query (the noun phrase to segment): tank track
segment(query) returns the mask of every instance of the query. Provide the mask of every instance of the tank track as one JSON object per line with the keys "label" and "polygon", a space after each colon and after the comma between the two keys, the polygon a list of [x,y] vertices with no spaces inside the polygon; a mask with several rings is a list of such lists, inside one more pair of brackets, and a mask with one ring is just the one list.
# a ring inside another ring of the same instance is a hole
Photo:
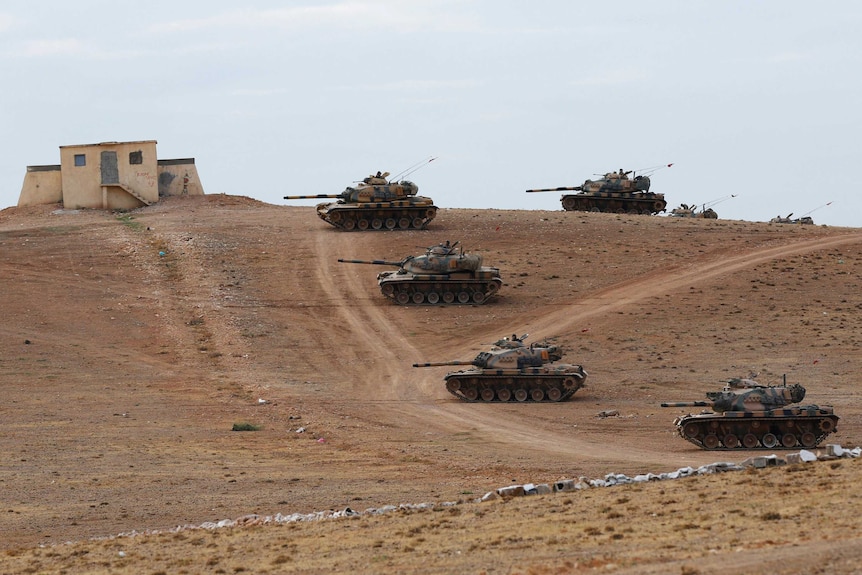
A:
{"label": "tank track", "polygon": [[808,406],[757,412],[726,412],[719,414],[688,415],[679,417],[675,420],[680,436],[686,440],[706,450],[724,450],[735,449],[758,450],[812,448],[818,445],[831,433],[836,431],[839,417],[833,414],[833,410],[827,407]]}
{"label": "tank track", "polygon": [[585,193],[566,195],[560,200],[565,211],[584,211],[651,215],[664,211],[666,207],[666,202],[663,194],[645,193],[604,193]]}
{"label": "tank track", "polygon": [[385,230],[409,230],[424,229],[436,217],[437,207],[432,205],[411,205],[404,201],[405,205],[397,205],[401,202],[381,202],[356,205],[341,205],[333,203],[324,203],[317,206],[318,216],[329,224],[346,231]]}
{"label": "tank track", "polygon": [[490,298],[498,292],[503,283],[500,278],[482,279],[452,279],[444,276],[427,280],[423,279],[381,279],[379,283],[383,295],[401,305],[455,305],[484,304]]}
{"label": "tank track", "polygon": [[522,402],[557,402],[566,400],[582,387],[585,377],[582,371],[563,374],[531,374],[529,369],[523,373],[510,375],[480,374],[465,372],[456,372],[448,374],[445,379],[447,390],[461,400],[469,402],[507,402],[511,401]]}

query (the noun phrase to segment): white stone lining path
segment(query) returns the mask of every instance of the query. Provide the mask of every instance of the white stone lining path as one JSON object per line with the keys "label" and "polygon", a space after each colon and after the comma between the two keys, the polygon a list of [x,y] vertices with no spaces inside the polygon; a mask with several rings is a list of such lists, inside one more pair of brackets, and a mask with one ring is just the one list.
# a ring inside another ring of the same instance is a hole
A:
{"label": "white stone lining path", "polygon": [[717,462],[696,468],[684,467],[672,472],[655,474],[650,473],[633,476],[611,473],[600,479],[588,479],[583,477],[558,481],[553,484],[526,484],[503,487],[487,493],[480,498],[465,501],[451,502],[390,505],[358,511],[348,508],[338,511],[328,510],[304,514],[298,513],[284,515],[280,513],[270,516],[251,514],[239,518],[205,522],[198,525],[183,525],[167,530],[152,530],[124,532],[114,536],[95,537],[91,540],[109,540],[121,537],[128,537],[202,529],[210,530],[219,528],[314,521],[371,515],[380,515],[400,510],[421,510],[483,502],[503,498],[547,494],[654,481],[672,480],[691,476],[743,470],[750,467],[759,468],[797,463],[804,463],[845,458],[859,458],[862,453],[862,448],[845,449],[839,445],[830,444],[818,451],[804,450],[788,453],[782,458],[776,455],[754,456],[739,463]]}

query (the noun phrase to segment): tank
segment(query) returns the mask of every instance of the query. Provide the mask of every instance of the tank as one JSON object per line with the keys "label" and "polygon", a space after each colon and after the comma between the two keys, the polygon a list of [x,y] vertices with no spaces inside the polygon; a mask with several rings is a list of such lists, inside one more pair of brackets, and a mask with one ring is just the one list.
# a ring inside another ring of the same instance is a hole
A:
{"label": "tank", "polygon": [[701,205],[699,210],[696,204],[689,205],[684,203],[671,211],[670,216],[677,217],[701,218],[706,219],[718,219],[717,212],[711,207],[733,198],[737,197],[737,194],[731,194],[707,202]]}
{"label": "tank", "polygon": [[718,217],[717,212],[711,208],[706,208],[698,210],[696,205],[690,205],[682,203],[679,208],[675,208],[671,211],[670,216],[677,217],[699,218],[708,219],[717,219]]}
{"label": "tank", "polygon": [[424,229],[436,216],[437,208],[429,197],[418,196],[418,186],[411,181],[403,180],[396,183],[388,181],[389,172],[379,173],[367,177],[354,186],[349,186],[341,194],[301,195],[284,196],[285,200],[337,198],[338,202],[324,202],[317,205],[316,210],[319,217],[337,228],[348,231],[359,230],[393,230]]}
{"label": "tank", "polygon": [[471,361],[456,361],[417,363],[412,367],[471,366],[467,369],[448,373],[444,378],[447,390],[460,399],[469,402],[481,401],[486,402],[558,402],[568,399],[583,386],[588,373],[579,365],[552,363],[562,358],[561,350],[555,345],[547,341],[527,346],[524,342],[526,335],[504,338],[495,343],[490,350],[481,352]]}
{"label": "tank", "polygon": [[650,215],[665,211],[667,205],[663,194],[649,192],[651,181],[647,175],[637,175],[631,178],[632,171],[607,172],[600,180],[586,180],[582,186],[534,189],[526,190],[527,193],[560,191],[578,191],[578,194],[564,194],[561,198],[562,207],[567,211],[583,211],[640,214]]}
{"label": "tank", "polygon": [[793,214],[791,212],[787,217],[777,216],[771,219],[769,223],[793,224],[810,225],[814,224],[813,218],[809,216],[804,216],[796,219],[792,219]]}
{"label": "tank", "polygon": [[839,417],[835,415],[831,406],[792,406],[803,400],[806,389],[798,384],[787,385],[769,386],[762,385],[750,379],[735,378],[728,381],[728,385],[719,391],[705,393],[709,401],[661,403],[662,407],[707,407],[713,410],[694,415],[690,414],[677,417],[674,422],[682,438],[706,450],[743,448],[749,450],[811,448],[821,443],[826,436],[836,431]]}
{"label": "tank", "polygon": [[457,247],[460,242],[446,242],[427,248],[423,255],[409,256],[400,261],[343,259],[337,261],[343,263],[396,266],[399,270],[382,272],[377,275],[378,284],[383,295],[401,305],[482,304],[498,292],[503,283],[498,268],[485,266],[481,255],[465,253]]}

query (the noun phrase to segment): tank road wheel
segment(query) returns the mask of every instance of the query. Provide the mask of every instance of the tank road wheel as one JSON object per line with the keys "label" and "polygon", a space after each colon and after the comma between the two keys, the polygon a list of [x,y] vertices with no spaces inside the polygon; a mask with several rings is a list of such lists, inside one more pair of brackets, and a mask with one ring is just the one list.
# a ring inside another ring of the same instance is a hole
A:
{"label": "tank road wheel", "polygon": [[761,443],[765,448],[770,449],[776,447],[778,444],[778,439],[774,434],[770,433],[766,433],[761,439]]}
{"label": "tank road wheel", "polygon": [[536,402],[540,402],[544,400],[545,394],[544,390],[539,388],[535,388],[530,391],[530,396],[532,400]]}
{"label": "tank road wheel", "polygon": [[786,433],[782,435],[781,440],[782,446],[786,448],[791,448],[797,445],[797,440],[796,436],[792,433]]}
{"label": "tank road wheel", "polygon": [[358,229],[363,231],[368,229],[369,225],[369,221],[363,218],[358,220],[356,226]]}
{"label": "tank road wheel", "polygon": [[461,304],[465,304],[469,302],[470,300],[470,294],[467,292],[463,291],[458,293],[457,298],[459,303]]}
{"label": "tank road wheel", "polygon": [[698,424],[693,422],[689,422],[684,426],[682,431],[686,438],[696,438],[699,434],[700,430]]}
{"label": "tank road wheel", "polygon": [[463,390],[464,397],[470,401],[474,401],[478,398],[479,394],[478,390],[474,387],[469,387]]}
{"label": "tank road wheel", "polygon": [[654,207],[654,212],[656,213],[660,212],[665,209],[666,205],[664,202],[655,202]]}
{"label": "tank road wheel", "polygon": [[731,449],[736,448],[739,444],[739,439],[736,435],[732,434],[728,434],[723,437],[722,442],[724,446]]}
{"label": "tank road wheel", "polygon": [[397,294],[395,298],[397,303],[401,305],[405,305],[409,303],[410,299],[410,295],[406,292],[402,291]]}
{"label": "tank road wheel", "polygon": [[410,225],[410,219],[406,217],[401,217],[398,221],[398,227],[403,230],[409,229]]}
{"label": "tank road wheel", "polygon": [[421,304],[425,301],[425,296],[422,292],[418,292],[418,291],[413,293],[411,298],[413,303],[416,304]]}
{"label": "tank road wheel", "polygon": [[483,388],[480,393],[481,399],[485,402],[490,402],[494,400],[495,394],[493,388]]}
{"label": "tank road wheel", "polygon": [[835,427],[834,421],[830,419],[824,419],[819,422],[819,427],[821,431],[828,433],[833,431]]}
{"label": "tank road wheel", "polygon": [[388,297],[392,297],[394,295],[394,291],[395,289],[393,285],[389,284],[384,284],[382,285],[381,286],[381,291],[384,295]]}
{"label": "tank road wheel", "polygon": [[512,395],[510,390],[506,388],[500,388],[496,390],[497,398],[502,402],[508,402],[511,398]]}
{"label": "tank road wheel", "polygon": [[742,441],[743,446],[747,449],[753,449],[759,446],[759,442],[756,436],[751,433],[749,433],[743,436]]}
{"label": "tank road wheel", "polygon": [[424,226],[425,222],[422,218],[416,217],[412,219],[412,227],[416,229],[422,229]]}
{"label": "tank road wheel", "polygon": [[638,215],[639,213],[639,211],[635,208],[632,208],[628,209],[627,213],[631,215]]}
{"label": "tank road wheel", "polygon": [[379,218],[375,218],[371,220],[371,228],[375,230],[379,230],[382,229],[383,225],[383,221]]}
{"label": "tank road wheel", "polygon": [[485,296],[483,292],[477,291],[472,294],[472,299],[474,303],[479,304],[483,303],[485,299]]}
{"label": "tank road wheel", "polygon": [[715,449],[719,446],[720,442],[718,436],[714,434],[710,433],[704,437],[703,442],[705,448],[711,450]]}
{"label": "tank road wheel", "polygon": [[528,393],[526,389],[520,388],[514,391],[514,396],[516,401],[521,402],[526,401],[528,397]]}
{"label": "tank road wheel", "polygon": [[461,386],[459,380],[455,379],[451,379],[446,382],[446,386],[448,391],[454,393],[459,391]]}
{"label": "tank road wheel", "polygon": [[801,435],[800,442],[803,446],[807,448],[813,447],[817,444],[816,437],[812,432],[806,432]]}
{"label": "tank road wheel", "polygon": [[562,385],[565,390],[569,391],[578,389],[578,384],[577,380],[573,377],[567,377],[562,380]]}
{"label": "tank road wheel", "polygon": [[386,229],[391,230],[395,229],[395,228],[397,224],[396,220],[393,218],[387,218],[384,223]]}
{"label": "tank road wheel", "polygon": [[451,292],[444,292],[442,296],[443,302],[449,304],[453,303],[455,300],[455,294]]}
{"label": "tank road wheel", "polygon": [[343,223],[342,227],[347,231],[352,231],[355,229],[356,225],[356,221],[351,218],[347,218]]}
{"label": "tank road wheel", "polygon": [[562,392],[559,388],[555,387],[551,387],[547,392],[548,399],[553,402],[557,402],[561,400],[562,396]]}
{"label": "tank road wheel", "polygon": [[433,305],[438,303],[440,299],[439,293],[435,292],[430,292],[426,295],[426,299],[428,303]]}
{"label": "tank road wheel", "polygon": [[575,202],[576,204],[575,198],[568,197],[564,197],[562,201],[562,205],[565,211],[572,211],[575,207]]}

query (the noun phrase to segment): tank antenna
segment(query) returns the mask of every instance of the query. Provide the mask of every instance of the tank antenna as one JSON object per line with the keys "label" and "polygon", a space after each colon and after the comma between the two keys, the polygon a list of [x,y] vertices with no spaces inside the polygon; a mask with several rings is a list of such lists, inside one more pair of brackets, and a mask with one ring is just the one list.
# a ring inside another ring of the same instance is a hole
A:
{"label": "tank antenna", "polygon": [[670,164],[656,166],[635,170],[634,169],[634,174],[645,175],[649,176],[659,170],[673,166],[673,163],[668,163]]}
{"label": "tank antenna", "polygon": [[831,201],[817,207],[802,215],[801,217],[804,217],[809,215],[815,211],[816,211],[824,207],[831,205],[833,202]]}
{"label": "tank antenna", "polygon": [[437,159],[438,158],[432,156],[413,165],[392,177],[390,181],[397,181],[405,178],[415,172],[429,163]]}
{"label": "tank antenna", "polygon": [[727,200],[734,198],[738,196],[738,194],[731,194],[702,204],[702,210],[706,210],[706,209],[719,204]]}

